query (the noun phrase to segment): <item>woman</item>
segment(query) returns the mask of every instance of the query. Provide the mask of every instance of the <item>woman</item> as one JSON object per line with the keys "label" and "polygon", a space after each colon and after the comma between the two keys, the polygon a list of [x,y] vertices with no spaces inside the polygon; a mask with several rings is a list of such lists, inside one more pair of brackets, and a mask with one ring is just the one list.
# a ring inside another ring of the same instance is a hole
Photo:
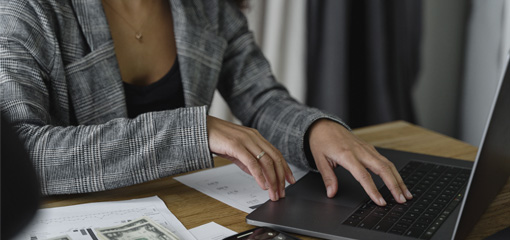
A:
{"label": "woman", "polygon": [[[329,198],[337,193],[338,184],[332,169],[338,165],[347,168],[362,185],[373,201],[380,205],[386,204],[371,178],[367,168],[381,176],[399,203],[412,197],[394,166],[372,147],[354,136],[338,118],[300,104],[291,98],[286,90],[272,78],[269,65],[254,42],[243,15],[231,1],[189,0],[74,0],[62,2],[55,0],[13,0],[2,3],[0,10],[0,84],[2,91],[2,110],[16,126],[25,143],[40,179],[43,194],[62,194],[100,191],[143,182],[175,174],[213,166],[212,153],[225,157],[253,176],[262,189],[267,189],[272,201],[285,196],[284,185],[295,181],[285,159],[302,168],[315,168],[322,174]],[[234,112],[247,128],[206,115],[216,87]]]}

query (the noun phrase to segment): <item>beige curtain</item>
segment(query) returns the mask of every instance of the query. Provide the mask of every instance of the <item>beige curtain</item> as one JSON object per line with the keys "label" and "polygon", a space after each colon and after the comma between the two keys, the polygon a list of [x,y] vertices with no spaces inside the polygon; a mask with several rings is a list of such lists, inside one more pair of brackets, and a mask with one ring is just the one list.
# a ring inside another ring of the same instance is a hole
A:
{"label": "beige curtain", "polygon": [[493,0],[489,1],[481,0],[473,0],[471,16],[468,25],[464,78],[462,89],[459,120],[460,124],[460,139],[477,146],[479,145],[493,101],[496,89],[505,65],[510,48],[510,2],[507,0]]}
{"label": "beige curtain", "polygon": [[[306,0],[257,0],[249,2],[249,7],[245,12],[249,24],[249,28],[253,31],[256,41],[269,61],[276,79],[286,86],[292,96],[296,98],[299,102],[305,102],[306,80],[305,81],[306,69],[305,63],[306,17]],[[216,91],[212,105],[210,109],[210,114],[223,119],[236,122],[218,91]]]}

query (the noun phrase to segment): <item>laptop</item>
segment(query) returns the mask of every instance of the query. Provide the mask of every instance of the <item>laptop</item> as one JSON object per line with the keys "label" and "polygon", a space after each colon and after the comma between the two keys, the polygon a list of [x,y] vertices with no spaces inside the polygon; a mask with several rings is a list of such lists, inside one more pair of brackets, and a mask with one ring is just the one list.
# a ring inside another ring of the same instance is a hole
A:
{"label": "laptop", "polygon": [[395,201],[378,176],[373,176],[374,181],[388,203],[385,207],[378,206],[370,200],[361,186],[348,171],[340,167],[334,168],[339,182],[339,191],[333,199],[327,198],[320,173],[311,172],[294,184],[287,188],[285,198],[275,202],[267,201],[246,217],[247,224],[258,226],[267,226],[284,231],[327,239],[464,239],[508,180],[510,173],[510,71],[507,62],[504,73],[501,78],[475,162],[454,159],[379,148],[379,152],[395,164],[409,189],[414,195],[413,199],[404,204],[400,204]]}

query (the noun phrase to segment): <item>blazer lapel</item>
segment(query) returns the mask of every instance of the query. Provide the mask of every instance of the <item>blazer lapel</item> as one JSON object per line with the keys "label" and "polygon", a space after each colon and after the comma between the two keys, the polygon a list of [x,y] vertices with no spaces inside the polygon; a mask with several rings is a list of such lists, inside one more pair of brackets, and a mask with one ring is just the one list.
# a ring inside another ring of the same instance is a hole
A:
{"label": "blazer lapel", "polygon": [[227,41],[216,34],[214,30],[215,26],[210,25],[209,21],[205,18],[205,14],[198,11],[203,11],[202,1],[182,0],[170,0],[172,11],[174,26],[174,32],[179,60],[185,99],[185,103],[187,107],[196,106],[210,105],[217,85],[220,72],[222,65],[223,54],[227,46]]}
{"label": "blazer lapel", "polygon": [[73,7],[90,52],[77,61],[65,66],[66,77],[69,85],[69,92],[74,110],[79,124],[99,124],[104,123],[112,119],[122,117],[127,117],[127,111],[121,77],[107,20],[102,5],[101,0],[72,0]]}
{"label": "blazer lapel", "polygon": [[86,40],[92,52],[104,44],[112,41],[111,35],[109,30],[109,26],[103,9],[101,0],[72,0],[73,9],[74,9],[79,23]]}
{"label": "blazer lapel", "polygon": [[[107,20],[100,0],[72,0],[74,10],[86,41],[91,52],[79,60],[66,66],[66,75],[69,86],[72,104],[79,124],[100,124],[119,117],[127,117],[127,111],[121,77]],[[210,105],[217,85],[222,64],[223,54],[227,46],[227,41],[216,34],[214,30],[216,26],[211,26],[204,13],[198,12],[203,9],[200,1],[180,0],[169,0],[171,5],[174,25],[174,32],[183,86],[186,107]]]}

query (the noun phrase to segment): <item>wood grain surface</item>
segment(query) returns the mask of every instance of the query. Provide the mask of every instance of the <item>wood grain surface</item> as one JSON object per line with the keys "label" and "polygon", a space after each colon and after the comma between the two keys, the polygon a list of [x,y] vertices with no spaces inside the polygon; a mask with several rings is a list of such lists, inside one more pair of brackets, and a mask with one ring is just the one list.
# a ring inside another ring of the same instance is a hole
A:
{"label": "wood grain surface", "polygon": [[[245,223],[246,213],[229,206],[205,195],[174,180],[173,176],[145,183],[123,188],[108,191],[84,194],[45,197],[41,207],[45,208],[103,201],[125,200],[152,196],[157,195],[162,199],[170,210],[183,224],[188,229],[196,227],[213,221],[234,231],[241,232],[254,227]],[[356,135],[375,146],[393,149],[473,161],[476,156],[477,148],[464,142],[452,138],[403,121],[397,121],[353,130]],[[509,180],[502,190],[479,221],[467,239],[482,239],[503,229],[510,226],[510,182]],[[227,159],[215,158],[215,166],[221,166],[230,163]],[[315,239],[309,237],[297,236],[303,239]]]}

